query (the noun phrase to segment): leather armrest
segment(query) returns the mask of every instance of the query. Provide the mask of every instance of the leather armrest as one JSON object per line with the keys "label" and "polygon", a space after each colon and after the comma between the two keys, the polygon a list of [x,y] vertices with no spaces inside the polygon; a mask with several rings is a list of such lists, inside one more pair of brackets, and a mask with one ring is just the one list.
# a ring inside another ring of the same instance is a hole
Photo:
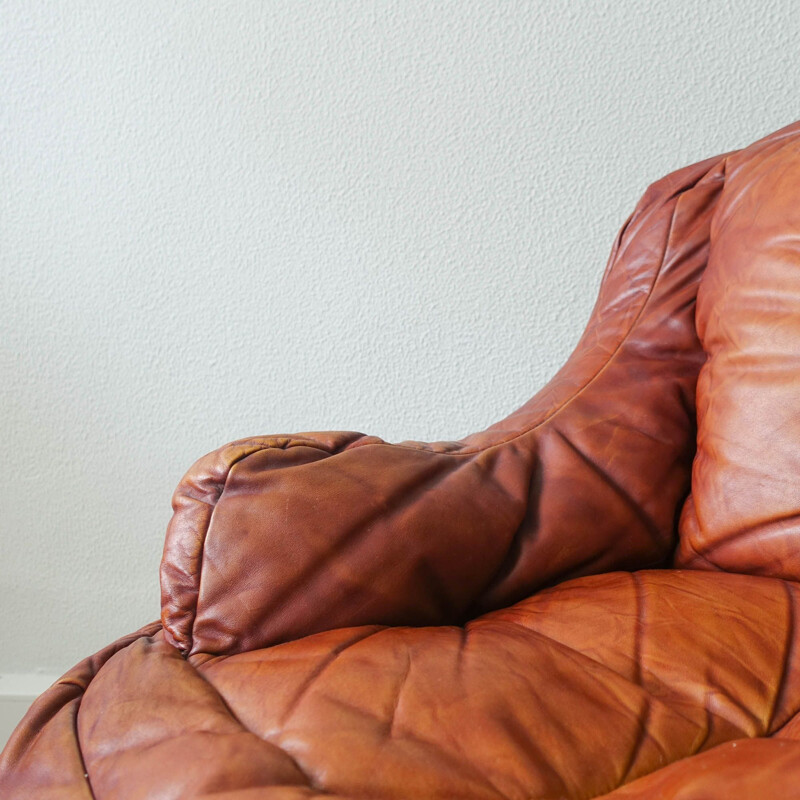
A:
{"label": "leather armrest", "polygon": [[558,580],[587,573],[659,565],[668,558],[674,545],[677,508],[687,493],[694,446],[694,396],[697,373],[704,359],[694,328],[694,300],[707,257],[709,223],[724,177],[725,159],[722,155],[679,170],[651,185],[615,240],[593,315],[571,359],[541,392],[502,422],[459,442],[391,444],[353,432],[315,433],[247,439],[224,446],[196,463],[177,489],[161,567],[162,619],[168,639],[186,653],[232,654],[332,628],[364,624],[411,625],[457,624],[474,614],[504,605]]}
{"label": "leather armrest", "polygon": [[[503,447],[458,455],[387,443],[355,433],[326,433],[244,440],[222,448],[197,462],[177,490],[162,569],[165,607],[174,609],[169,628],[173,641],[184,649],[201,640],[203,652],[227,652],[280,641],[317,630],[378,620],[386,624],[432,624],[459,619],[502,562],[511,538],[523,519],[527,503],[532,458],[529,448]],[[180,617],[180,610],[198,606],[197,615]],[[188,554],[187,541],[195,545]]]}

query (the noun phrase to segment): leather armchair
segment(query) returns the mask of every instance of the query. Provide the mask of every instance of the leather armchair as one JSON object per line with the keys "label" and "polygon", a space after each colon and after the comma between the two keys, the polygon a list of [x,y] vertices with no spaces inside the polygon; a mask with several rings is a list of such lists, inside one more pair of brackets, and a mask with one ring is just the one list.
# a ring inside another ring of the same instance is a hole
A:
{"label": "leather armchair", "polygon": [[614,242],[594,311],[576,350],[555,378],[524,406],[488,429],[457,442],[391,444],[354,431],[258,437],[231,443],[195,462],[177,488],[161,566],[162,617],[74,667],[35,703],[0,756],[1,798],[215,798],[219,800],[292,800],[306,798],[707,798],[800,796],[800,488],[800,122],[745,147],[678,170],[650,185]]}

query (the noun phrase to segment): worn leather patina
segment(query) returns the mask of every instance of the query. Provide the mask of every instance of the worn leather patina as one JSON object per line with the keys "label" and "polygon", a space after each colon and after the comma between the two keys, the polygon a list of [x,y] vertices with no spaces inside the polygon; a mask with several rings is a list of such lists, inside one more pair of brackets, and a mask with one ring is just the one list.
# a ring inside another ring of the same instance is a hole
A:
{"label": "worn leather patina", "polygon": [[594,311],[574,354],[551,382],[525,405],[490,428],[457,442],[389,442],[354,431],[260,436],[228,444],[194,463],[175,492],[161,567],[162,618],[77,665],[36,701],[0,756],[0,798],[287,800],[318,797],[328,800],[524,800],[566,798],[711,800],[800,797],[800,293],[800,122],[750,145],[677,170],[649,187],[614,242]]}

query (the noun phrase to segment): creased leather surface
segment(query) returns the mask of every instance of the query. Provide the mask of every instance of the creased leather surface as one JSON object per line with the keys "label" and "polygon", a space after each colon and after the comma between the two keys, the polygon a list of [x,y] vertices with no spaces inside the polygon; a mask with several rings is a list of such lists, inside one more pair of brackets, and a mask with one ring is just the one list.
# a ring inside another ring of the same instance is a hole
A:
{"label": "creased leather surface", "polygon": [[[658,570],[590,576],[570,581],[460,627],[440,626],[420,628],[369,626],[328,631],[276,646],[230,656],[197,655],[184,660],[155,625],[117,649],[87,687],[71,734],[55,742],[56,719],[44,726],[43,743],[26,757],[50,780],[69,752],[80,753],[87,775],[82,794],[42,794],[26,772],[21,783],[0,782],[0,797],[190,798],[211,797],[226,800],[314,797],[367,798],[591,798],[629,783],[631,792],[648,780],[690,780],[695,753],[708,753],[713,760],[721,745],[777,734],[774,740],[793,743],[800,700],[799,587],[771,578],[691,571]],[[784,743],[766,751],[788,768],[794,763]],[[697,771],[698,787],[708,786],[701,764]]]}
{"label": "creased leather surface", "polygon": [[0,797],[77,799],[351,800],[592,798],[702,800],[800,797],[800,598],[796,491],[800,272],[796,186],[800,186],[800,122],[745,148],[677,171],[652,185],[617,236],[591,320],[572,358],[546,388],[506,419],[459,442],[389,444],[353,431],[258,437],[229,444],[197,462],[177,488],[162,563],[162,620],[116,642],[70,672],[36,702],[0,757]]}
{"label": "creased leather surface", "polygon": [[698,299],[697,326],[708,357],[698,385],[698,450],[693,470],[692,495],[681,518],[681,546],[676,560],[679,565],[800,578],[800,310],[800,129],[792,133],[755,146],[729,159],[729,175],[712,226],[712,252]]}
{"label": "creased leather surface", "polygon": [[672,553],[676,508],[687,492],[694,441],[694,393],[697,374],[704,357],[694,330],[694,298],[706,262],[710,219],[724,180],[723,158],[717,157],[675,172],[650,187],[616,240],[595,311],[573,357],[548,387],[504,421],[461,442],[389,444],[357,433],[330,433],[256,438],[231,444],[196,462],[177,490],[162,563],[162,617],[169,640],[185,652],[234,653],[328,629],[359,624],[453,624],[522,598],[541,587],[575,575],[660,564]]}
{"label": "creased leather surface", "polygon": [[291,754],[314,784],[347,796],[524,798],[591,797],[686,756],[726,741],[769,734],[781,727],[800,705],[800,664],[795,657],[787,663],[787,636],[794,643],[799,590],[779,581],[728,575],[658,571],[595,576],[572,581],[460,627],[341,629],[267,649],[198,663],[202,674],[221,693],[233,713],[251,730]]}
{"label": "creased leather surface", "polygon": [[777,739],[751,739],[727,743],[691,759],[678,762],[609,794],[603,796],[602,800],[716,800],[775,798],[794,800],[800,795],[800,742]]}
{"label": "creased leather surface", "polygon": [[0,756],[0,798],[9,797],[76,800],[89,800],[93,797],[85,772],[85,765],[76,732],[77,715],[83,695],[95,676],[112,656],[140,638],[153,634],[162,627],[156,622],[118,640],[74,667],[36,700],[10,738]]}

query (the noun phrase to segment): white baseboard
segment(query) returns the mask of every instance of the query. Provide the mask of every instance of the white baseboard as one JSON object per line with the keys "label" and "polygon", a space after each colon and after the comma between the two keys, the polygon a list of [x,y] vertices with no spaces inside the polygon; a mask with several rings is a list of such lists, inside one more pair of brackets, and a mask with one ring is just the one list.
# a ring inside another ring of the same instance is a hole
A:
{"label": "white baseboard", "polygon": [[0,750],[4,747],[8,738],[33,701],[53,683],[60,677],[55,675],[32,673],[0,673]]}

